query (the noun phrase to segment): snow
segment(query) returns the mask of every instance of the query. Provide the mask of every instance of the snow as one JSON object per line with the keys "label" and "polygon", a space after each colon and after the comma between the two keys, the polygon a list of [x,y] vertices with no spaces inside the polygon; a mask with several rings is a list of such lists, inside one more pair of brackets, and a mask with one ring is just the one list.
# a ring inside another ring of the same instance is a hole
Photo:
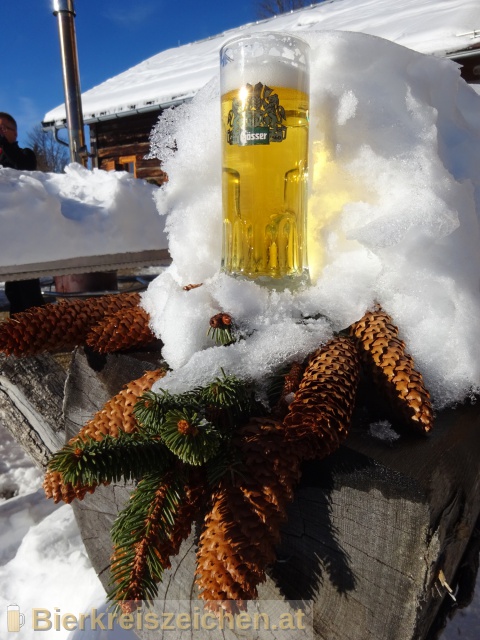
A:
{"label": "snow", "polygon": [[[0,490],[1,494],[0,511],[0,626],[2,639],[7,628],[7,607],[16,604],[26,619],[21,631],[22,640],[34,640],[42,634],[32,628],[33,609],[45,609],[51,612],[71,613],[75,615],[105,610],[105,592],[88,558],[70,505],[56,505],[50,500],[46,500],[41,484],[44,476],[32,463],[4,426],[0,422]],[[135,634],[117,628],[103,632],[88,630],[88,620],[85,631],[71,632],[63,628],[50,630],[48,637],[57,640],[101,640],[136,640]]]}
{"label": "snow", "polygon": [[[104,590],[91,565],[85,549],[70,505],[59,506],[46,499],[41,484],[44,476],[32,463],[4,426],[0,422],[0,437],[1,471],[0,482],[2,497],[0,504],[0,630],[7,630],[6,615],[8,605],[17,604],[25,617],[25,624],[21,631],[21,637],[25,640],[34,640],[40,634],[32,629],[32,608],[45,608],[53,612],[56,606],[64,612],[78,613],[91,610],[92,606],[100,608],[105,600]],[[70,632],[51,630],[49,636],[59,640],[66,640]]]}
{"label": "snow", "polygon": [[400,434],[399,434],[394,430],[389,422],[385,420],[383,420],[376,422],[369,424],[369,435],[383,442],[391,445],[400,438]]}
{"label": "snow", "polygon": [[[311,177],[309,207],[309,259],[313,285],[301,292],[271,292],[253,282],[236,280],[219,272],[221,254],[221,158],[219,138],[219,79],[213,78],[192,102],[165,114],[152,134],[152,150],[162,159],[170,180],[155,196],[160,214],[165,215],[172,265],[151,284],[141,302],[150,315],[153,329],[164,344],[163,354],[173,371],[155,385],[178,392],[196,384],[206,384],[221,371],[260,382],[279,365],[297,360],[358,319],[378,302],[390,313],[426,381],[437,409],[468,399],[480,387],[480,292],[480,230],[478,213],[480,202],[480,142],[479,97],[461,78],[456,63],[421,54],[383,39],[353,32],[301,32],[311,46]],[[209,318],[220,311],[230,312],[245,339],[228,347],[214,347],[207,331]],[[176,140],[178,151],[163,153],[166,130]],[[185,292],[184,285],[202,282],[204,286]]]}
{"label": "snow", "polygon": [[[166,50],[148,59],[82,94],[82,104],[86,123],[114,115],[122,116],[144,110],[178,103],[190,98],[210,80],[217,70],[219,50],[225,41],[241,33],[270,30],[295,32],[300,31],[339,30],[361,32],[385,38],[420,52],[442,55],[448,52],[464,49],[472,45],[472,30],[480,28],[477,0],[405,0],[394,2],[390,0],[334,0],[258,22],[247,24],[205,40]],[[64,126],[65,120],[65,107],[61,105],[45,115],[44,122]],[[354,61],[355,51],[349,50],[349,57]]]}
{"label": "snow", "polygon": [[96,169],[90,171],[78,164],[69,164],[63,174],[36,172],[21,172],[7,168],[0,168],[0,222],[2,230],[0,237],[0,266],[9,266],[39,263],[70,258],[123,253],[166,248],[167,244],[162,221],[159,217],[152,197],[158,187],[137,179],[125,172],[108,172]]}

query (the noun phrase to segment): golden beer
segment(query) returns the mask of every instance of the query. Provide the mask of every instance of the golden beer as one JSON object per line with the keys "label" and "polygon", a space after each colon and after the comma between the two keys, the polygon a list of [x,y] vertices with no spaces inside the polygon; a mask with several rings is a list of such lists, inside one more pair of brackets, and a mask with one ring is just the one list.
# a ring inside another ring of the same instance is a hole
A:
{"label": "golden beer", "polygon": [[[281,85],[281,75],[270,65],[268,69],[249,70],[251,81],[224,92],[221,99],[223,164],[222,168],[223,232],[222,270],[231,275],[251,279],[278,289],[297,286],[308,281],[308,266],[306,252],[306,225],[308,158],[308,120],[309,100],[304,73],[295,68],[293,73],[283,73],[293,86]],[[269,81],[268,74],[275,80],[279,80],[278,84]]]}

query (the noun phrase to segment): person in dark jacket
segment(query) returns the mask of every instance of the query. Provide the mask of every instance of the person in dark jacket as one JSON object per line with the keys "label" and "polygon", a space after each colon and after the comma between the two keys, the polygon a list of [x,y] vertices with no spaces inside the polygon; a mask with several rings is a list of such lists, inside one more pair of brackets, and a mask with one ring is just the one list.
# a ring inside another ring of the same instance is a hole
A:
{"label": "person in dark jacket", "polygon": [[[29,148],[20,148],[17,142],[17,124],[14,118],[8,113],[0,112],[0,167],[31,171],[36,169],[37,163],[35,153]],[[27,280],[5,282],[5,292],[10,304],[10,315],[23,311],[31,307],[38,306],[45,304],[42,294],[39,279],[31,279]]]}

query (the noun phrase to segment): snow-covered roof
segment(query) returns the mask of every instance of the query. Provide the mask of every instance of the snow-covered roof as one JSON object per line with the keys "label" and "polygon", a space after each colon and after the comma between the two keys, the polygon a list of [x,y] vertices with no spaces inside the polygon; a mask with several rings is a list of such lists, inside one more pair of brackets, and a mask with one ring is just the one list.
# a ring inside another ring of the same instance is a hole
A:
{"label": "snow-covered roof", "polygon": [[[480,42],[480,13],[477,0],[327,0],[321,3],[283,15],[244,25],[204,40],[166,50],[81,94],[85,123],[170,106],[189,99],[214,76],[218,69],[218,50],[226,40],[238,34],[259,31],[336,30],[361,32],[381,37],[423,53],[438,55],[464,50]],[[45,114],[44,124],[64,126],[66,116],[63,104]]]}

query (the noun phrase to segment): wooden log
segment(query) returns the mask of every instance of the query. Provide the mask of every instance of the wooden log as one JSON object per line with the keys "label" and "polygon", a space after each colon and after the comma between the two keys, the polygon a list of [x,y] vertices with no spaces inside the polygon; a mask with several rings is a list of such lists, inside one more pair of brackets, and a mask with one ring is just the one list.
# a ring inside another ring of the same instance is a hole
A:
{"label": "wooden log", "polygon": [[3,424],[13,435],[37,466],[45,468],[51,453],[63,445],[65,438],[64,423],[62,406],[64,385],[67,375],[66,370],[50,355],[18,359],[0,354],[0,418]]}
{"label": "wooden log", "polygon": [[[323,461],[304,465],[302,480],[290,509],[288,521],[284,527],[277,561],[270,571],[267,580],[259,589],[259,601],[251,606],[257,611],[291,611],[284,599],[300,601],[312,618],[313,632],[295,630],[291,638],[311,637],[332,640],[370,640],[377,637],[395,640],[431,640],[441,624],[437,618],[442,605],[451,601],[446,584],[454,587],[462,558],[472,550],[468,546],[473,534],[480,510],[480,407],[472,405],[442,412],[436,419],[434,433],[428,438],[403,436],[393,444],[372,436],[366,428],[355,426],[346,443],[338,452]],[[67,437],[72,436],[124,384],[157,366],[158,354],[130,356],[109,356],[91,363],[80,350],[74,360],[66,388],[65,411]],[[128,500],[130,486],[117,485],[99,488],[82,502],[74,503],[75,512],[89,556],[104,586],[108,587],[111,544],[109,531],[115,516]],[[159,588],[159,594],[153,610],[159,616],[173,610],[193,614],[200,606],[193,581],[196,538],[194,532],[182,546]],[[136,630],[142,640],[165,637],[160,630]],[[280,638],[279,632],[258,630],[248,636],[254,638]],[[202,629],[202,638],[218,638],[218,630]],[[223,629],[225,638],[240,638],[245,633]],[[168,630],[168,638],[181,638],[185,632]]]}

